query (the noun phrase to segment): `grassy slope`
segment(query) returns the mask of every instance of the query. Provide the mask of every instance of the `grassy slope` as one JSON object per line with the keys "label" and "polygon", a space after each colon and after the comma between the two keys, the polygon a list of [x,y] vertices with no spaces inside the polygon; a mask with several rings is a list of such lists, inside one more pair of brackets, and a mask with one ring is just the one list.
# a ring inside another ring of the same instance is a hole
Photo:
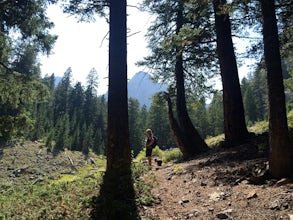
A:
{"label": "grassy slope", "polygon": [[[1,170],[0,175],[0,219],[88,219],[90,210],[89,205],[90,201],[93,196],[98,194],[99,186],[102,180],[102,175],[105,168],[105,159],[92,154],[86,157],[79,152],[74,152],[64,151],[55,156],[51,153],[46,151],[40,143],[26,142],[15,146],[3,149],[1,154],[0,167]],[[68,156],[73,160],[74,167],[71,166]],[[91,159],[95,161],[96,164],[92,164]]]}

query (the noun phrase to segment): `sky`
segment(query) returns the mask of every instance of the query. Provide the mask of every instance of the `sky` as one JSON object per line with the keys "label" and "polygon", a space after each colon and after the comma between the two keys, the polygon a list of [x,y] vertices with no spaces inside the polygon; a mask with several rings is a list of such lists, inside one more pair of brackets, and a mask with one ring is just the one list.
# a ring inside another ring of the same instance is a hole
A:
{"label": "sky", "polygon": [[[49,33],[59,35],[51,55],[40,57],[42,76],[46,74],[50,75],[53,73],[57,76],[63,76],[64,73],[70,66],[72,70],[73,82],[80,81],[84,86],[86,83],[86,77],[92,68],[96,68],[99,78],[98,95],[106,93],[108,88],[108,33],[109,27],[104,18],[97,18],[95,23],[81,23],[74,17],[67,14],[63,14],[62,9],[56,5],[49,6],[47,14],[51,21],[55,23],[55,27]],[[139,71],[148,71],[143,67],[139,67],[134,64],[148,55],[147,43],[145,36],[148,27],[151,23],[152,17],[146,12],[142,12],[134,7],[127,7],[128,18],[127,19],[127,25],[129,30],[127,42],[128,43],[127,52],[128,80]],[[253,62],[246,60],[246,64],[238,67],[240,80],[250,71],[249,66]],[[243,51],[245,47],[246,43],[236,40],[238,51]],[[135,5],[143,0],[128,0],[128,5]]]}
{"label": "sky", "polygon": [[[98,94],[104,94],[108,88],[108,33],[109,27],[104,18],[97,18],[95,23],[81,23],[74,17],[67,14],[63,14],[62,9],[56,5],[49,6],[47,14],[51,21],[55,23],[55,27],[49,32],[58,36],[57,42],[55,44],[51,55],[40,57],[42,76],[46,74],[50,75],[53,73],[57,76],[63,76],[64,73],[70,66],[72,70],[73,82],[80,81],[84,86],[86,83],[86,77],[92,68],[96,69],[99,76]],[[148,13],[139,11],[136,7],[127,7],[127,12],[129,15],[127,19],[127,24],[130,37],[127,38],[128,48],[127,54],[128,76],[128,80],[139,71],[145,71],[144,67],[138,67],[134,64],[142,59],[148,54],[147,43],[144,37],[146,33],[147,29],[151,22],[151,17]],[[128,0],[128,5],[135,5],[142,0]]]}

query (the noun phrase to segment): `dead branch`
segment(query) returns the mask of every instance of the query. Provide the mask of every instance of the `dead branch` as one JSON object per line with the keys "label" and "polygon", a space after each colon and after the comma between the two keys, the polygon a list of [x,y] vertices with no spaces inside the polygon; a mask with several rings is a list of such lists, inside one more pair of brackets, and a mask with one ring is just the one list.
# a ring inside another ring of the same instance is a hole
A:
{"label": "dead branch", "polygon": [[67,158],[69,161],[71,165],[71,168],[76,171],[77,170],[75,166],[74,165],[73,161],[69,155],[65,152],[65,154],[67,157]]}
{"label": "dead branch", "polygon": [[104,41],[109,34],[109,31],[108,31],[103,38],[100,45],[100,49],[102,46]]}
{"label": "dead branch", "polygon": [[88,158],[90,159],[91,163],[95,165],[96,167],[97,165],[95,161],[92,157]]}

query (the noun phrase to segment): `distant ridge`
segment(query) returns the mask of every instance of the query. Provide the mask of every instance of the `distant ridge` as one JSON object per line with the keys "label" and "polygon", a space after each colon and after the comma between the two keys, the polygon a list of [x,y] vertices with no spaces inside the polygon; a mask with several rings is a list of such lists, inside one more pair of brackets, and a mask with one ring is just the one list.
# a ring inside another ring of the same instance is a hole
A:
{"label": "distant ridge", "polygon": [[[167,89],[166,85],[158,83],[153,82],[151,78],[150,74],[146,73],[147,72],[140,71],[135,74],[128,82],[128,97],[134,98],[138,100],[141,108],[144,105],[149,109],[151,105],[152,101],[151,99],[154,94],[161,91],[166,91]],[[108,96],[108,92],[107,91],[105,95],[106,100]]]}
{"label": "distant ridge", "polygon": [[139,102],[141,107],[145,104],[148,109],[151,105],[152,100],[151,99],[154,94],[161,91],[166,91],[167,89],[166,85],[158,83],[153,82],[151,78],[150,74],[149,74],[145,72],[141,71],[137,73],[128,81],[128,97],[136,98]]}

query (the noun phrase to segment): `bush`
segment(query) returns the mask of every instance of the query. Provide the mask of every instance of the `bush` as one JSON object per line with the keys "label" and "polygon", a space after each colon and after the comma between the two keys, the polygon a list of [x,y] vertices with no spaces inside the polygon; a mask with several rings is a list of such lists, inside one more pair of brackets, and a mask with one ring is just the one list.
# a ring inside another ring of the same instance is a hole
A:
{"label": "bush", "polygon": [[162,158],[164,162],[172,161],[177,160],[181,160],[183,157],[183,155],[179,148],[175,148],[170,150],[165,151],[163,156]]}
{"label": "bush", "polygon": [[220,134],[220,135],[213,137],[209,137],[205,140],[207,144],[210,148],[216,148],[220,145],[223,140],[224,142],[224,134]]}
{"label": "bush", "polygon": [[248,128],[249,131],[257,134],[261,134],[268,131],[268,127],[269,125],[268,121],[261,121],[254,124],[254,125]]}
{"label": "bush", "polygon": [[[153,158],[157,158],[155,157],[162,159],[163,162],[166,162],[174,160],[181,160],[183,156],[179,148],[175,148],[170,150],[170,149],[165,151],[161,150],[157,145],[153,150],[152,155]],[[140,151],[136,158],[137,161],[142,161],[147,158],[145,156],[145,149],[146,151],[145,147],[144,149]]]}

